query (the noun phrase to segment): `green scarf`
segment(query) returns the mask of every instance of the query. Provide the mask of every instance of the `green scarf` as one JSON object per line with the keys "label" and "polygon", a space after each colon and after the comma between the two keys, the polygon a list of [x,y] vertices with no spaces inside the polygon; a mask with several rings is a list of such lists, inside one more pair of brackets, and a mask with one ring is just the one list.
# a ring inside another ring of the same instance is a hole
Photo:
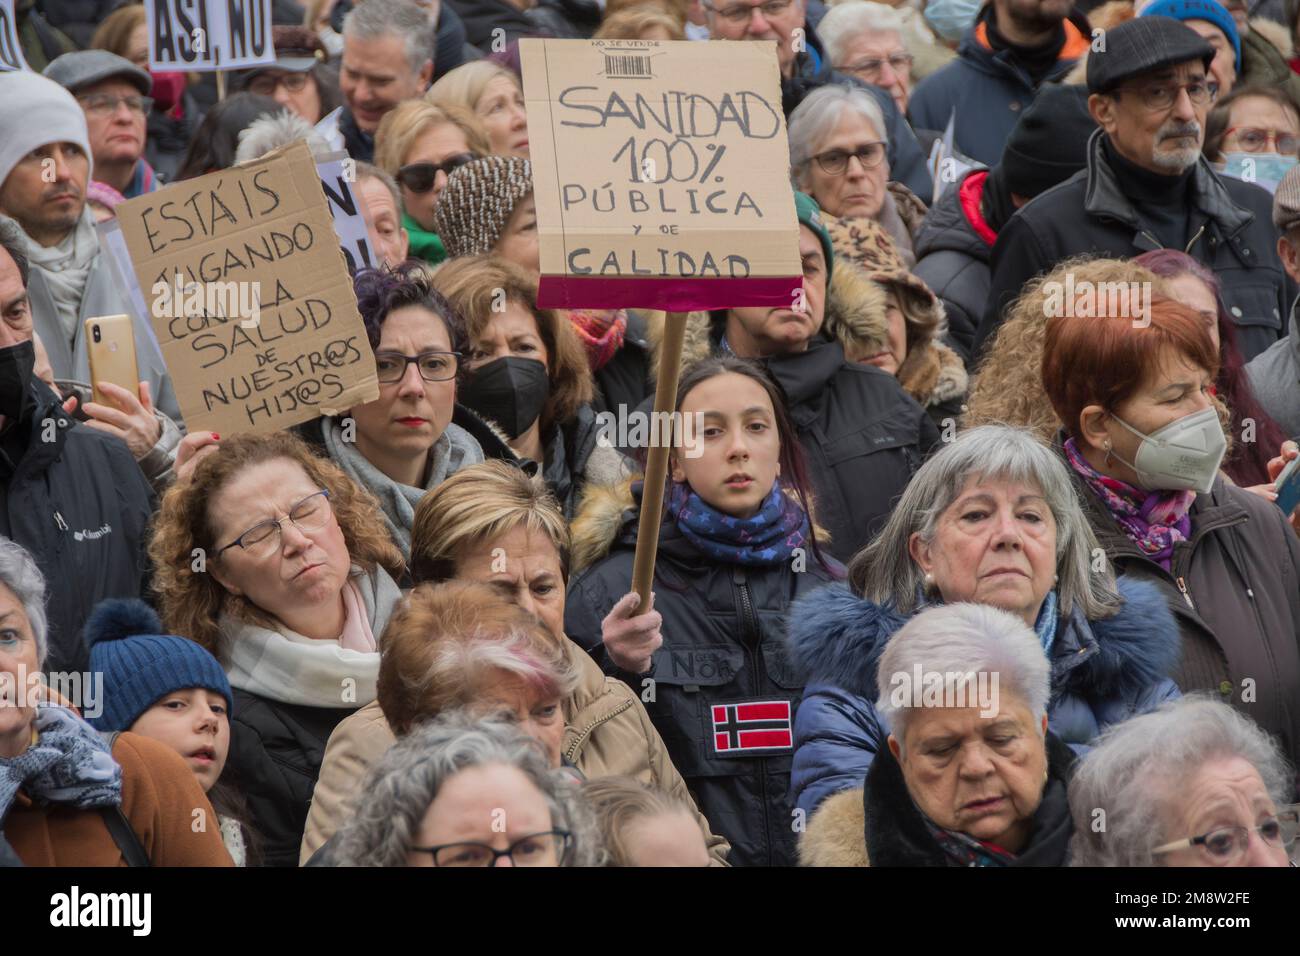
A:
{"label": "green scarf", "polygon": [[403,212],[402,223],[409,236],[409,255],[435,265],[444,261],[447,257],[443,243],[439,236],[432,232],[425,230],[407,214]]}

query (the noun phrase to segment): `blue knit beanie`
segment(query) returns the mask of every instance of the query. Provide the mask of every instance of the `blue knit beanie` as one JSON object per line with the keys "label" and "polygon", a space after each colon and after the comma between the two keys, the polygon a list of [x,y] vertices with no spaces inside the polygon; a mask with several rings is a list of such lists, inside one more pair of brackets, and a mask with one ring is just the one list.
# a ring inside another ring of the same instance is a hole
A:
{"label": "blue knit beanie", "polygon": [[1243,67],[1240,37],[1234,18],[1224,6],[1214,0],[1156,0],[1141,9],[1140,16],[1163,16],[1182,21],[1194,19],[1207,21],[1220,29],[1232,45],[1235,52],[1235,72],[1240,77]]}
{"label": "blue knit beanie", "polygon": [[103,706],[101,715],[86,720],[99,731],[127,731],[138,717],[163,697],[175,691],[200,688],[222,694],[230,710],[233,704],[231,687],[221,665],[208,651],[192,640],[164,634],[162,624],[153,610],[139,599],[109,599],[96,606],[85,626],[85,638],[90,650],[91,672],[103,674]]}

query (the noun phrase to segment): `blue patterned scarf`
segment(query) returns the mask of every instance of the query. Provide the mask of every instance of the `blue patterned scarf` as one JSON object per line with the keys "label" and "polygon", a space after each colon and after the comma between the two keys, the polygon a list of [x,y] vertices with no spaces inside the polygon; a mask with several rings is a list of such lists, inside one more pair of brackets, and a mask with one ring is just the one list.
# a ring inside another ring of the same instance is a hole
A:
{"label": "blue patterned scarf", "polygon": [[778,480],[755,516],[740,518],[724,514],[706,503],[685,483],[673,483],[669,495],[669,509],[684,537],[705,556],[722,562],[752,566],[769,566],[787,561],[795,548],[803,547],[810,535],[809,519],[799,504],[783,491]]}
{"label": "blue patterned scarf", "polygon": [[35,715],[36,742],[16,758],[0,758],[0,822],[5,818],[20,788],[39,806],[58,805],[82,809],[119,805],[122,798],[122,770],[114,760],[105,739],[68,708],[50,704],[40,704]]}

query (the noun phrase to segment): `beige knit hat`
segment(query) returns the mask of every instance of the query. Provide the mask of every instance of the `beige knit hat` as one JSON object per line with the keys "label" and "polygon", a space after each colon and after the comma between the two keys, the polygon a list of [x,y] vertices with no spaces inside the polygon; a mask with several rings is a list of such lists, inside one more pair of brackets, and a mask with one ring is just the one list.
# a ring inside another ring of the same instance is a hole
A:
{"label": "beige knit hat", "polygon": [[485,254],[492,252],[517,204],[532,191],[531,163],[526,159],[510,156],[490,156],[476,159],[456,169],[449,177],[435,209],[435,228],[451,258]]}

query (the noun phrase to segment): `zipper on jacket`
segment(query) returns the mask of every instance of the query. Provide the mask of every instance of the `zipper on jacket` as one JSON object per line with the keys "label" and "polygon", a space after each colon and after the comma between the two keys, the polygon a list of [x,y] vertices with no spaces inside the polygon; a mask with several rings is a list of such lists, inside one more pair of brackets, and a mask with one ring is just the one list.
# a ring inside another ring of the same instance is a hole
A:
{"label": "zipper on jacket", "polygon": [[[740,602],[742,641],[747,651],[754,688],[762,686],[758,657],[760,653],[761,631],[753,606],[745,570],[738,565],[733,567],[733,580]],[[768,866],[773,865],[773,843],[771,830],[770,807],[766,769],[767,758],[759,758],[760,795],[763,812],[763,832],[768,858]]]}
{"label": "zipper on jacket", "polygon": [[1183,597],[1191,609],[1196,610],[1195,606],[1190,596],[1184,577],[1178,576],[1176,580],[1177,585]]}
{"label": "zipper on jacket", "polygon": [[1206,225],[1203,223],[1196,233],[1188,243],[1184,251],[1185,254],[1190,254],[1192,247],[1205,231]]}
{"label": "zipper on jacket", "polygon": [[69,528],[60,512],[56,510],[53,515],[58,528],[63,531],[68,531]]}

